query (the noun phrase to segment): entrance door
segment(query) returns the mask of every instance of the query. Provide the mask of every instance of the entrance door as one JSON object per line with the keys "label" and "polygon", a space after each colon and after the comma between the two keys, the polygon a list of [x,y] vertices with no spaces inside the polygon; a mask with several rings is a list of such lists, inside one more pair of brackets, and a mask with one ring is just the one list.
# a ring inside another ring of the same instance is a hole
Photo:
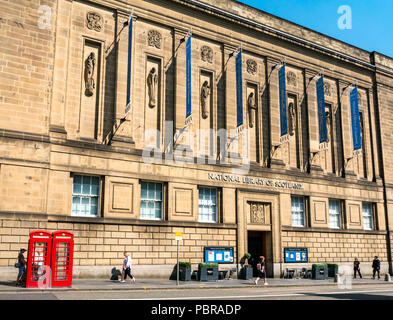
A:
{"label": "entrance door", "polygon": [[260,256],[265,256],[266,258],[266,251],[265,249],[266,245],[266,241],[264,241],[265,234],[264,232],[252,231],[248,231],[248,253],[252,254],[251,255],[251,259],[250,257],[249,262],[253,267],[253,272],[255,277],[256,275],[256,266],[259,260]]}

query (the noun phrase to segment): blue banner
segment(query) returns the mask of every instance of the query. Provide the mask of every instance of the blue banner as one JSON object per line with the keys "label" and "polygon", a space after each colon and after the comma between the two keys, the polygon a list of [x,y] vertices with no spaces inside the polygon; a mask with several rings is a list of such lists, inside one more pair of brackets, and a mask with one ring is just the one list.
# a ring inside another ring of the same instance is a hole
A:
{"label": "blue banner", "polygon": [[327,129],[325,109],[324,85],[324,83],[323,76],[321,76],[317,82],[316,84],[317,98],[318,112],[319,134],[319,143],[323,143],[328,141],[327,136]]}
{"label": "blue banner", "polygon": [[358,90],[356,86],[350,93],[350,100],[351,116],[352,126],[353,146],[353,150],[356,151],[362,149],[361,133],[360,122],[359,108],[358,101]]}
{"label": "blue banner", "polygon": [[286,76],[285,65],[283,65],[279,71],[278,73],[279,81],[279,92],[280,114],[280,137],[284,137],[284,136],[288,135],[288,131],[287,112],[287,104],[286,83]]}
{"label": "blue banner", "polygon": [[241,127],[243,124],[243,89],[242,68],[242,51],[241,48],[236,58],[236,88],[237,108],[237,128]]}
{"label": "blue banner", "polygon": [[127,76],[127,83],[126,104],[126,116],[130,111],[130,107],[131,97],[130,99],[131,93],[131,75],[132,55],[132,39],[133,23],[133,19],[132,14],[131,16],[128,23],[129,28],[128,31],[128,55]]}
{"label": "blue banner", "polygon": [[191,71],[191,36],[189,36],[186,43],[186,125],[191,119],[192,112],[191,99],[192,95],[191,94],[191,76],[192,78]]}

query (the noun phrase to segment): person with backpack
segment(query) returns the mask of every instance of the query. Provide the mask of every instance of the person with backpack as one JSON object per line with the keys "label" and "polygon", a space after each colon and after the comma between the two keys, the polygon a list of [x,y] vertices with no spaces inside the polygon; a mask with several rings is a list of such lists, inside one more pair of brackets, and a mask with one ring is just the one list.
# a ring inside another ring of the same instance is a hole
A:
{"label": "person with backpack", "polygon": [[373,272],[373,279],[375,279],[375,274],[378,273],[378,281],[380,278],[380,261],[377,256],[375,256],[372,264]]}
{"label": "person with backpack", "polygon": [[257,277],[255,281],[254,280],[255,285],[257,285],[259,280],[262,278],[264,279],[264,285],[268,285],[266,277],[266,269],[265,258],[264,256],[260,256],[260,258],[257,264]]}
{"label": "person with backpack", "polygon": [[135,283],[136,279],[135,278],[132,274],[131,272],[132,262],[131,256],[127,253],[129,252],[124,251],[124,257],[125,257],[123,261],[123,268],[120,282],[124,283],[126,278],[127,278],[127,274],[131,279],[131,281]]}

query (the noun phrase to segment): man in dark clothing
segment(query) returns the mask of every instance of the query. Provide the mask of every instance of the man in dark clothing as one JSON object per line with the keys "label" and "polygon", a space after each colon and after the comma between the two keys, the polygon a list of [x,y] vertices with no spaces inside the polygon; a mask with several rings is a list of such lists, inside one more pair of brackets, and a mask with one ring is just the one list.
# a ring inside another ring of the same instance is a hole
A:
{"label": "man in dark clothing", "polygon": [[18,285],[22,284],[23,278],[26,273],[26,266],[27,262],[25,259],[24,254],[26,251],[26,249],[25,248],[21,248],[19,253],[18,256],[19,270],[17,278],[17,285]]}
{"label": "man in dark clothing", "polygon": [[360,277],[361,279],[362,277],[362,275],[360,271],[360,263],[358,259],[359,258],[355,258],[354,263],[354,277],[356,280],[356,273],[358,273]]}
{"label": "man in dark clothing", "polygon": [[377,256],[375,256],[372,264],[373,272],[373,279],[375,279],[375,274],[378,273],[378,279],[380,279],[380,261]]}

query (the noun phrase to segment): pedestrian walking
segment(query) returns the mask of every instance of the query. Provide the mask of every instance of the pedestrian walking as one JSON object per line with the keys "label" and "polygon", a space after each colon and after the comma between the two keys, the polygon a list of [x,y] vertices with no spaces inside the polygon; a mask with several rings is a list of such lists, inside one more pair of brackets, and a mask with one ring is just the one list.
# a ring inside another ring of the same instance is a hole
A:
{"label": "pedestrian walking", "polygon": [[355,258],[354,263],[354,279],[356,279],[356,273],[357,275],[357,272],[362,280],[362,275],[360,271],[360,263],[358,259],[359,258]]}
{"label": "pedestrian walking", "polygon": [[24,256],[24,254],[26,251],[26,249],[25,248],[21,248],[19,253],[18,256],[18,261],[16,265],[14,266],[18,267],[19,270],[16,283],[17,286],[22,284],[24,279],[26,275],[26,267],[27,261]]}
{"label": "pedestrian walking", "polygon": [[260,258],[257,264],[257,277],[255,281],[254,280],[255,285],[257,285],[259,280],[262,278],[264,279],[264,285],[268,285],[266,278],[266,267],[265,258],[264,256],[260,256]]}
{"label": "pedestrian walking", "polygon": [[118,280],[123,283],[124,283],[127,276],[128,275],[133,283],[135,283],[136,279],[135,278],[132,274],[131,272],[132,266],[132,261],[131,256],[127,253],[129,252],[124,251],[124,256],[122,272],[121,280]]}
{"label": "pedestrian walking", "polygon": [[375,256],[372,264],[373,272],[373,279],[375,279],[375,274],[378,273],[378,281],[380,278],[380,261],[377,256]]}

